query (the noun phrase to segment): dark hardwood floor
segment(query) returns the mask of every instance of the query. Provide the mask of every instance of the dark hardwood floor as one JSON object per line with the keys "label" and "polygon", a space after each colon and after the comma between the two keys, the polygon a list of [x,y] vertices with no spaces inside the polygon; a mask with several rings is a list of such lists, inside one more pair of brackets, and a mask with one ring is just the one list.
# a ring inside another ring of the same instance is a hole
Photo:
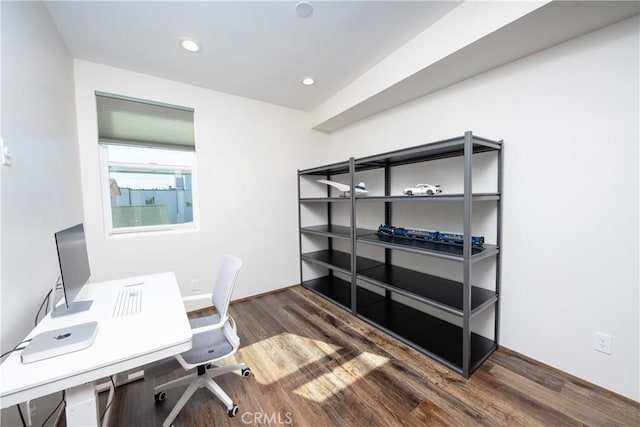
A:
{"label": "dark hardwood floor", "polygon": [[[232,304],[230,311],[238,324],[242,345],[234,359],[246,362],[254,374],[246,379],[235,373],[218,378],[217,382],[240,407],[237,418],[229,418],[225,408],[208,390],[200,389],[175,420],[175,426],[461,426],[475,425],[496,426],[640,426],[640,404],[502,348],[497,351],[468,380],[305,289],[299,286]],[[177,374],[169,374],[162,377],[138,381],[118,388],[112,409],[110,426],[155,426],[160,425],[184,389],[175,389],[168,392],[165,402],[155,404],[153,394],[154,385]]]}

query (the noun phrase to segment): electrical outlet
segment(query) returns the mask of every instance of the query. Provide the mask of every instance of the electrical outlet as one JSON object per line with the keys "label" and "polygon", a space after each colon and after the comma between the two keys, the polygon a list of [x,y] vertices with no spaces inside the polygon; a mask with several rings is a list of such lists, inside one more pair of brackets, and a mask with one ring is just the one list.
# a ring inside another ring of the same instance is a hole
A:
{"label": "electrical outlet", "polygon": [[191,280],[191,289],[192,291],[196,291],[199,290],[199,282],[197,278]]}
{"label": "electrical outlet", "polygon": [[12,153],[8,145],[7,141],[2,138],[0,138],[0,153],[1,163],[8,166],[12,165]]}
{"label": "electrical outlet", "polygon": [[599,332],[594,332],[593,339],[593,349],[602,353],[611,354],[612,336],[610,335]]}

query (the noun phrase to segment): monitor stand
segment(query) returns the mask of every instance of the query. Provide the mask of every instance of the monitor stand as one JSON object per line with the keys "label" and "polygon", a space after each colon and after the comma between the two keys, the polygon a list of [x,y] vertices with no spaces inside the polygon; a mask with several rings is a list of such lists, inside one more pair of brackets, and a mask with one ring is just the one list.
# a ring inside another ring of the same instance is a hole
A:
{"label": "monitor stand", "polygon": [[68,306],[64,304],[58,306],[53,308],[51,312],[51,318],[56,318],[72,314],[83,312],[89,310],[94,300],[88,300],[86,301],[77,301],[72,303]]}

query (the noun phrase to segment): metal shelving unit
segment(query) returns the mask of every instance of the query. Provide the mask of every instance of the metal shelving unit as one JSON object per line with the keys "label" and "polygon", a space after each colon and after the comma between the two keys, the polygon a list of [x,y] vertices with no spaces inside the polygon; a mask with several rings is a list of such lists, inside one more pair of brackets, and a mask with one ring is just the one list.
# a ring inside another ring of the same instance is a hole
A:
{"label": "metal shelving unit", "polygon": [[[355,315],[389,333],[467,377],[498,347],[501,256],[502,188],[502,142],[477,137],[469,131],[461,137],[349,161],[317,168],[298,171],[299,205],[326,204],[326,224],[303,226],[300,210],[300,272],[303,285],[349,310]],[[456,245],[377,234],[376,230],[356,228],[360,212],[377,208],[372,202],[384,203],[385,223],[391,224],[395,204],[456,203],[463,207],[463,245]],[[429,168],[429,162],[454,157],[463,157],[463,193],[421,197],[409,197],[389,194],[394,167],[416,164]],[[385,194],[381,196],[357,197],[353,191],[348,198],[332,196],[327,190],[327,197],[300,197],[300,180],[305,176],[330,178],[335,175],[347,176],[353,189],[357,172],[381,170],[384,175]],[[396,250],[435,259],[453,261],[462,268],[462,281],[457,281],[395,265],[392,258]],[[496,242],[477,249],[471,245],[471,224],[474,203],[495,203],[496,215]],[[472,165],[474,154],[495,152],[497,156],[497,191],[490,193],[472,193]],[[487,258],[495,261],[495,287],[489,289],[471,284],[472,265]],[[472,320],[487,310],[493,310],[493,337],[486,337],[472,332]],[[349,202],[349,225],[332,225],[332,205]],[[303,236],[320,236],[326,238],[326,249],[303,252]],[[361,246],[384,247],[384,260],[375,260],[358,255]],[[303,269],[304,262],[326,269],[327,275],[305,280]],[[341,240],[348,251],[333,249],[333,239]],[[446,320],[447,316],[458,319],[457,324]]]}

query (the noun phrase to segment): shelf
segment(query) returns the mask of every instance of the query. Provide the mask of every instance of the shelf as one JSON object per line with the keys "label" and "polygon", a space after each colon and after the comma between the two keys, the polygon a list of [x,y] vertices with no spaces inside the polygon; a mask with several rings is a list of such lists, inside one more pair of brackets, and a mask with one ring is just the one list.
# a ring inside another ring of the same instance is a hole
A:
{"label": "shelf", "polygon": [[[324,266],[328,268],[338,270],[343,272],[349,274],[351,270],[351,254],[334,250],[322,250],[303,254],[302,255],[302,259]],[[360,271],[382,265],[384,263],[363,257],[357,257],[357,265],[358,271]]]}
{"label": "shelf", "polygon": [[324,176],[331,175],[346,174],[350,172],[349,166],[349,162],[342,162],[338,163],[297,171],[299,175],[305,175]]}
{"label": "shelf", "polygon": [[[374,230],[370,230],[367,234],[359,234],[357,240],[359,242],[394,249],[410,252],[458,261],[463,261],[463,246],[436,242],[426,240],[422,240],[377,234]],[[471,261],[475,261],[498,254],[498,247],[494,245],[485,244],[483,248],[478,248],[472,247]]]}
{"label": "shelf", "polygon": [[[359,197],[355,199],[358,201],[383,202],[432,202],[464,202],[464,194],[438,194],[440,195],[426,196],[407,196],[403,195],[381,196],[377,196]],[[472,202],[491,201],[496,201],[500,200],[500,195],[497,193],[480,193],[472,195]]]}
{"label": "shelf", "polygon": [[[464,136],[432,143],[426,144],[408,149],[403,149],[382,154],[358,159],[355,162],[355,172],[372,169],[404,165],[447,158],[464,156]],[[478,137],[474,135],[472,139],[473,154],[500,150],[502,145],[501,141],[494,141],[487,139]]]}
{"label": "shelf", "polygon": [[351,238],[351,228],[347,226],[341,226],[329,224],[324,224],[313,226],[301,227],[300,232],[303,233],[313,234],[322,236],[342,238]]}
{"label": "shelf", "polygon": [[[299,231],[302,233],[312,234],[329,237],[346,238],[351,238],[350,232],[351,228],[347,226],[343,226],[328,224],[324,224],[320,225],[302,227]],[[356,231],[357,235],[365,235],[375,232],[368,229],[362,229],[358,228]]]}
{"label": "shelf", "polygon": [[321,203],[332,202],[351,202],[350,198],[346,197],[311,197],[309,198],[301,198],[300,201],[302,203],[316,203],[323,202]]}
{"label": "shelf", "polygon": [[[358,313],[362,318],[371,322],[407,343],[413,347],[441,361],[459,372],[462,370],[462,353],[463,333],[462,328],[391,300],[384,300],[365,306],[359,303]],[[485,360],[496,348],[495,343],[491,340],[476,334],[471,333],[471,372]]]}
{"label": "shelf", "polygon": [[[358,278],[405,296],[461,317],[464,315],[463,308],[463,283],[423,273],[392,265],[383,265],[378,266],[367,269],[358,274]],[[494,303],[497,299],[496,293],[487,289],[471,286],[471,314],[473,315]]]}
{"label": "shelf", "polygon": [[[351,283],[333,276],[325,276],[320,278],[304,281],[303,286],[328,299],[340,305],[347,310],[351,311]],[[356,287],[358,304],[370,305],[378,302],[384,299],[384,297],[361,287]]]}

